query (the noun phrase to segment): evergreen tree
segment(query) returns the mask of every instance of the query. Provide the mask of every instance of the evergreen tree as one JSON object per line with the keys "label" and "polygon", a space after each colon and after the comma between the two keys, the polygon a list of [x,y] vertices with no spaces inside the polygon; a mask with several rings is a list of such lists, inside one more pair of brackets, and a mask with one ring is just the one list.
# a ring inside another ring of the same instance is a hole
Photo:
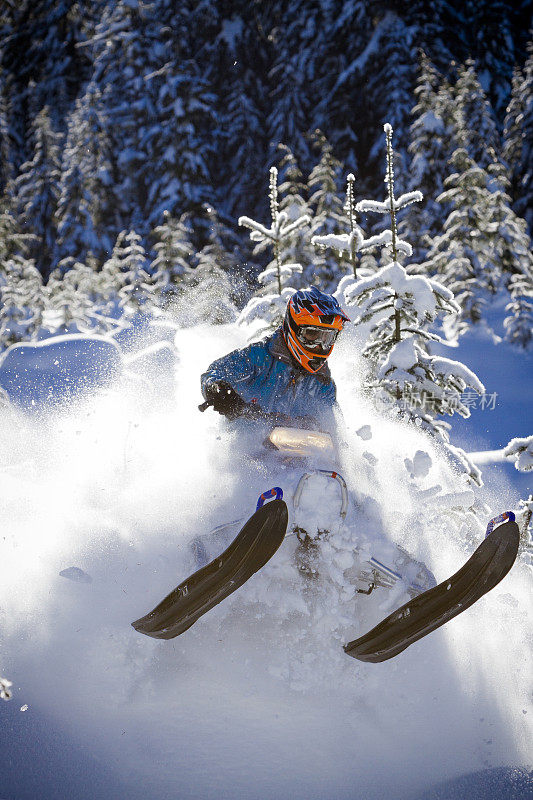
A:
{"label": "evergreen tree", "polygon": [[[220,178],[217,194],[211,194],[220,209],[234,219],[245,213],[259,218],[268,211],[265,196],[258,185],[257,175],[262,173],[271,154],[267,119],[271,109],[269,74],[272,69],[275,49],[274,39],[271,33],[275,13],[274,3],[255,3],[246,6],[245,14],[239,5],[232,3],[224,9],[226,18],[221,24],[221,30],[210,52],[217,56],[217,68],[211,70],[210,77],[220,110],[220,126],[225,133],[220,139],[216,170]],[[219,64],[222,50],[227,56],[225,65]]]}
{"label": "evergreen tree", "polygon": [[[369,327],[369,335],[362,354],[370,360],[372,375],[369,385],[377,398],[401,407],[408,418],[430,433],[448,442],[447,430],[449,426],[436,418],[440,415],[457,413],[467,418],[471,411],[461,400],[461,395],[467,386],[480,394],[485,390],[477,377],[462,363],[430,354],[429,343],[443,341],[428,329],[438,316],[456,314],[459,309],[448,289],[435,281],[416,275],[408,275],[406,269],[397,262],[398,242],[396,230],[395,211],[402,203],[402,197],[395,199],[391,126],[386,123],[388,207],[391,223],[391,244],[385,242],[385,253],[391,261],[372,276],[358,280],[345,292],[347,299],[361,308],[357,323]],[[364,200],[357,206],[383,213],[385,205]],[[473,480],[479,479],[479,473],[466,462],[465,470]]]}
{"label": "evergreen tree", "polygon": [[364,249],[365,243],[364,235],[356,220],[356,206],[354,190],[355,176],[351,172],[347,177],[346,201],[343,209],[348,219],[341,220],[341,227],[348,227],[350,233],[330,233],[312,237],[312,243],[321,251],[332,251],[337,254],[338,259],[344,267],[349,266],[348,273],[340,281],[336,290],[335,294],[342,305],[346,305],[346,290],[353,285],[357,279],[358,259],[358,252]]}
{"label": "evergreen tree", "polygon": [[508,341],[525,349],[529,348],[533,340],[533,281],[532,276],[518,273],[512,276],[508,286],[512,300],[506,307],[507,316],[504,321],[505,336]]}
{"label": "evergreen tree", "polygon": [[487,167],[492,160],[491,152],[499,153],[500,145],[499,136],[493,112],[478,78],[473,60],[468,58],[464,65],[459,66],[457,82],[454,87],[454,92],[456,107],[456,123],[457,129],[456,136],[461,146],[465,148],[472,159],[482,168]]}
{"label": "evergreen tree", "polygon": [[115,237],[119,222],[114,206],[112,194],[115,170],[106,123],[100,112],[101,95],[96,85],[91,82],[82,97],[77,102],[69,120],[63,158],[57,212],[57,228],[58,234],[55,251],[55,262],[67,257],[75,260],[80,258],[101,261],[111,250],[111,244]]}
{"label": "evergreen tree", "polygon": [[512,95],[507,110],[504,126],[504,138],[503,155],[510,167],[512,179],[512,193],[515,210],[528,221],[530,233],[533,236],[533,94],[533,41],[529,41],[528,46],[528,56],[523,73],[517,68],[513,76]]}
{"label": "evergreen tree", "polygon": [[440,203],[449,204],[450,210],[441,234],[432,239],[427,261],[421,266],[430,274],[439,275],[443,283],[450,288],[461,308],[461,313],[447,333],[454,337],[465,332],[471,324],[481,321],[483,307],[502,285],[505,271],[508,275],[529,270],[531,262],[528,239],[524,226],[510,208],[508,196],[504,192],[504,176],[501,165],[492,153],[492,162],[486,171],[477,165],[463,148],[459,148],[452,156],[451,162],[456,171],[444,181],[445,191],[437,198]]}
{"label": "evergreen tree", "polygon": [[268,120],[269,139],[273,148],[278,146],[284,142],[295,155],[297,160],[307,166],[310,160],[309,145],[305,133],[307,129],[309,117],[309,101],[306,74],[305,52],[289,49],[286,39],[280,41],[276,60],[271,70],[269,77],[273,87],[271,91],[271,109]]}
{"label": "evergreen tree", "polygon": [[0,58],[5,72],[10,100],[12,118],[11,133],[14,144],[13,162],[16,169],[24,161],[29,160],[32,148],[31,126],[36,115],[43,107],[48,106],[52,127],[58,131],[62,131],[73,101],[87,76],[89,64],[87,50],[83,47],[86,37],[85,32],[91,25],[95,13],[94,4],[88,0],[38,0],[20,0],[16,2],[9,2],[0,36],[1,47]]}
{"label": "evergreen tree", "polygon": [[[304,196],[307,192],[307,188],[303,180],[303,176],[296,159],[290,147],[281,143],[278,149],[283,155],[279,163],[279,173],[280,178],[279,191],[281,198],[279,205],[280,212],[286,214],[288,222],[292,224],[305,217],[309,223],[311,219],[311,211],[308,203]],[[287,235],[280,244],[280,259],[282,264],[293,263],[298,264],[302,267],[303,279],[303,284],[315,283],[315,254],[310,242],[309,227],[306,223],[295,228],[292,235]],[[297,283],[296,288],[300,288],[301,278]]]}
{"label": "evergreen tree", "polygon": [[159,293],[155,292],[152,278],[148,271],[148,259],[141,241],[141,237],[134,230],[130,230],[124,237],[119,255],[122,278],[122,285],[118,292],[119,298],[119,307],[126,316],[132,318],[141,313],[151,313],[159,303]]}
{"label": "evergreen tree", "polygon": [[387,121],[398,134],[398,140],[395,152],[399,185],[403,191],[407,187],[403,177],[407,174],[408,157],[407,152],[408,140],[407,135],[412,104],[412,94],[416,78],[416,70],[412,55],[416,48],[417,25],[409,25],[397,14],[388,9],[380,19],[376,33],[380,30],[379,38],[376,46],[371,53],[366,73],[367,80],[366,93],[370,103],[372,103],[373,136],[365,169],[369,167],[378,172],[382,149],[382,137],[380,132]]}
{"label": "evergreen tree", "polygon": [[248,69],[245,74],[239,73],[236,77],[231,73],[226,102],[222,115],[222,126],[227,131],[231,131],[231,135],[224,137],[222,141],[223,158],[222,163],[224,178],[219,195],[220,203],[231,216],[239,217],[246,209],[255,214],[262,211],[263,196],[258,197],[256,176],[262,169],[263,164],[267,157],[268,141],[263,122],[263,111],[260,104],[267,91],[261,80],[261,76],[256,76]]}
{"label": "evergreen tree", "polygon": [[61,270],[57,269],[52,272],[48,281],[46,295],[47,299],[45,319],[48,332],[54,334],[77,333],[104,333],[115,327],[98,310],[98,276],[92,268],[77,261],[63,275]]}
{"label": "evergreen tree", "polygon": [[128,231],[124,230],[118,234],[111,254],[109,258],[105,261],[98,276],[98,288],[101,299],[100,302],[100,312],[106,318],[118,320],[122,314],[122,309],[120,301],[120,292],[125,284],[125,278],[123,268],[124,250],[126,246],[125,239]]}
{"label": "evergreen tree", "polygon": [[30,246],[30,253],[42,274],[47,277],[52,268],[52,260],[56,235],[55,213],[59,195],[60,153],[61,136],[52,129],[48,108],[44,107],[32,125],[35,144],[35,150],[32,160],[24,163],[14,185],[14,201],[26,233],[31,233],[34,238]]}
{"label": "evergreen tree", "polygon": [[[321,12],[316,35],[320,48],[312,61],[312,71],[316,100],[313,104],[312,125],[308,127],[313,130],[319,127],[328,133],[328,138],[336,154],[352,172],[359,173],[360,154],[364,153],[360,167],[366,171],[366,154],[369,148],[368,139],[373,126],[371,110],[371,98],[362,90],[367,76],[369,53],[373,45],[379,45],[380,29],[373,31],[375,20],[368,13],[364,2],[343,3],[324,0],[321,4]],[[363,127],[358,122],[363,119],[367,122]]]}
{"label": "evergreen tree", "polygon": [[176,295],[181,293],[188,284],[188,278],[192,275],[194,250],[191,240],[191,228],[188,214],[184,214],[179,218],[172,217],[172,215],[166,210],[163,215],[163,223],[154,229],[152,235],[155,240],[153,248],[156,254],[150,265],[150,272],[157,277],[157,282],[164,294]]}
{"label": "evergreen tree", "polygon": [[289,221],[287,213],[279,208],[277,179],[278,175],[277,168],[273,166],[270,171],[269,193],[271,216],[271,225],[268,229],[261,224],[247,217],[240,217],[239,224],[251,230],[250,238],[257,243],[254,252],[263,252],[268,247],[273,247],[274,258],[257,278],[263,288],[248,303],[239,316],[239,323],[248,324],[257,321],[258,330],[254,332],[263,334],[276,329],[281,324],[289,297],[294,293],[295,289],[287,284],[293,280],[294,276],[302,271],[302,266],[297,263],[282,263],[281,253],[286,243],[290,242],[295,231],[309,224],[309,218],[301,215],[294,222]]}
{"label": "evergreen tree", "polygon": [[480,83],[491,103],[497,119],[503,119],[511,88],[511,80],[514,66],[519,57],[514,31],[517,23],[517,9],[504,0],[467,0],[466,5],[467,24],[469,31],[469,38],[472,44],[470,49],[475,62]]}
{"label": "evergreen tree", "polygon": [[[154,3],[130,0],[106,5],[92,40],[94,67],[93,82],[101,93],[100,112],[105,118],[113,152],[117,160],[112,201],[118,213],[121,227],[134,227],[142,234],[147,233],[160,219],[166,205],[154,195],[162,193],[160,171],[166,172],[170,157],[166,152],[169,130],[161,128],[162,119],[159,104],[159,90],[166,87],[165,77],[169,62],[173,63],[169,46],[169,35],[158,13],[159,7]],[[168,91],[173,91],[174,83],[170,79]],[[164,92],[161,102],[164,107],[166,96]]]}
{"label": "evergreen tree", "polygon": [[[315,147],[320,149],[320,157],[310,174],[308,180],[309,204],[312,210],[312,217],[310,233],[312,237],[317,235],[326,236],[335,232],[344,225],[345,217],[342,201],[339,194],[342,166],[341,162],[334,156],[332,147],[322,132],[316,130],[313,139]],[[317,248],[314,256],[312,273],[308,276],[304,269],[304,281],[305,285],[314,284],[326,292],[332,291],[344,270],[341,266],[341,257],[336,250]]]}
{"label": "evergreen tree", "polygon": [[436,235],[442,224],[442,208],[435,200],[442,193],[447,161],[454,149],[453,126],[450,112],[452,104],[449,87],[424,52],[421,52],[419,77],[414,91],[416,102],[412,112],[414,118],[409,129],[409,147],[410,161],[408,191],[420,190],[424,197],[423,207],[410,206],[399,225],[399,230],[406,233],[407,238],[413,242],[415,263],[425,258],[429,238]]}
{"label": "evergreen tree", "polygon": [[145,136],[144,143],[153,155],[147,166],[145,182],[147,188],[146,217],[151,227],[158,221],[165,210],[176,216],[189,211],[195,214],[195,228],[204,226],[202,208],[212,194],[209,186],[214,161],[221,135],[218,116],[215,110],[215,99],[195,60],[190,60],[171,66],[159,93],[157,104],[158,124],[152,125]]}
{"label": "evergreen tree", "polygon": [[8,117],[8,106],[5,91],[5,85],[1,68],[0,69],[0,199],[7,191],[7,189],[14,175],[13,162],[12,163]]}
{"label": "evergreen tree", "polygon": [[46,288],[43,284],[42,275],[36,268],[33,262],[20,256],[16,256],[2,263],[2,271],[0,275],[0,342],[4,348],[18,342],[36,339],[41,329],[46,305]]}
{"label": "evergreen tree", "polygon": [[226,324],[234,321],[236,317],[236,309],[232,301],[232,285],[227,273],[219,267],[217,247],[213,244],[207,244],[198,254],[198,263],[192,274],[190,289],[186,296],[187,316],[191,324],[205,323],[213,325]]}
{"label": "evergreen tree", "polygon": [[0,275],[5,263],[16,256],[27,256],[30,244],[33,240],[34,236],[21,232],[19,222],[10,211],[7,203],[0,203]]}

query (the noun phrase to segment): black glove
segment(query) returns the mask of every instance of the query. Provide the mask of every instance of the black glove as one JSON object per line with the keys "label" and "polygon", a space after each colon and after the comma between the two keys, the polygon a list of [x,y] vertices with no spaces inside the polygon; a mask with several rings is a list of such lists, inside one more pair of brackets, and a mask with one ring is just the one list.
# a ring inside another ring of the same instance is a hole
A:
{"label": "black glove", "polygon": [[207,402],[212,405],[215,411],[232,419],[244,414],[248,406],[245,402],[231,386],[227,382],[221,381],[208,383],[205,388],[205,394]]}

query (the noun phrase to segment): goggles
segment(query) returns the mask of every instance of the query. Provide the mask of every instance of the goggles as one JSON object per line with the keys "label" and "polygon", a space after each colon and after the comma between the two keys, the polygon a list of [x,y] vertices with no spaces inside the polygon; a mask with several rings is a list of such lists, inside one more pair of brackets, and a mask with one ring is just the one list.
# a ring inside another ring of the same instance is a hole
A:
{"label": "goggles", "polygon": [[307,325],[303,325],[299,327],[297,336],[301,344],[308,349],[312,351],[314,350],[329,351],[335,342],[339,331],[331,329],[318,327]]}

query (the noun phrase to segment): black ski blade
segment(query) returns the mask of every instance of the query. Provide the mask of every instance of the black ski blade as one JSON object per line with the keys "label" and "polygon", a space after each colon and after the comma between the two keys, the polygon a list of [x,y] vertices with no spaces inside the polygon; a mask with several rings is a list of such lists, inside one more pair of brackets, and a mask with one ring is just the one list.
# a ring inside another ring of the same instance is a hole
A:
{"label": "black ski blade", "polygon": [[251,576],[265,565],[283,542],[288,524],[288,511],[284,500],[275,500],[258,509],[247,522],[227,549],[221,555],[186,579],[166,597],[148,614],[131,624],[137,631],[156,638],[169,639],[178,636],[194,624],[199,618],[245,583]]}
{"label": "black ski blade", "polygon": [[499,583],[510,570],[517,556],[520,538],[519,529],[515,522],[510,521],[495,529],[481,544],[461,569],[447,580],[421,594],[395,611],[365,635],[344,645],[344,652],[361,661],[376,663],[384,661],[397,655],[413,643],[430,633],[464,611]]}

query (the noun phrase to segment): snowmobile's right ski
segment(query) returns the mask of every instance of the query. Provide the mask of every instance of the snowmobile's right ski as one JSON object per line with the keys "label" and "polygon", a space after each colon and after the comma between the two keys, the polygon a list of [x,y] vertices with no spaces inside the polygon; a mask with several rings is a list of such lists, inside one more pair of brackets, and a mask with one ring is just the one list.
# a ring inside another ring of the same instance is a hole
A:
{"label": "snowmobile's right ski", "polygon": [[[381,662],[396,656],[412,644],[464,611],[500,582],[511,568],[518,552],[520,537],[519,529],[515,521],[509,521],[493,530],[489,522],[490,533],[460,570],[447,580],[419,595],[398,609],[366,634],[344,646],[345,653],[359,660],[374,663]],[[510,511],[504,518],[515,518]]]}
{"label": "snowmobile's right ski", "polygon": [[148,614],[131,624],[139,632],[155,638],[166,639],[174,638],[188,629],[204,614],[241,586],[271,558],[284,540],[288,522],[288,511],[284,500],[276,499],[258,509],[246,523],[229,547],[219,556],[185,580]]}

